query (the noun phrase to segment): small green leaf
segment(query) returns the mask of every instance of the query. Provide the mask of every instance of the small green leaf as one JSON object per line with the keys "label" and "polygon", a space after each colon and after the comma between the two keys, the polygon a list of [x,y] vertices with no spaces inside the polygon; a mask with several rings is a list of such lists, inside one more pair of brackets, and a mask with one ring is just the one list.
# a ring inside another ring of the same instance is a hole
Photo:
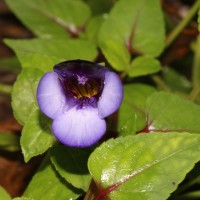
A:
{"label": "small green leaf", "polygon": [[119,42],[111,39],[101,44],[101,49],[103,52],[108,61],[114,69],[119,70],[117,71],[122,71],[128,68],[130,60],[130,55],[126,47]]}
{"label": "small green leaf", "polygon": [[[156,0],[143,0],[139,1],[131,0],[121,0],[116,2],[110,13],[104,23],[102,24],[99,35],[99,41],[100,47],[111,39],[121,44],[121,46],[126,46],[132,52],[137,52],[150,55],[153,57],[157,57],[163,50],[165,41],[165,28],[162,10],[161,9],[160,1]],[[104,54],[104,48],[103,51]]]}
{"label": "small green leaf", "polygon": [[32,1],[22,0],[14,1],[10,0],[6,0],[6,2],[19,19],[34,33],[38,36],[48,38],[55,37],[59,38],[63,37],[68,38],[71,31],[77,33],[79,28],[83,26],[90,16],[90,10],[87,4],[82,1],[76,0],[70,1],[72,0],[58,0],[56,1],[52,0],[48,0],[48,2],[41,0],[36,0]]}
{"label": "small green leaf", "polygon": [[52,71],[54,65],[60,62],[67,60],[79,59],[90,60],[94,60],[98,53],[96,46],[90,42],[86,40],[82,40],[78,39],[74,40],[70,39],[66,40],[60,39],[43,39],[21,40],[8,40],[8,39],[4,41],[9,47],[13,48],[17,55],[21,63],[23,68],[37,68],[44,72]]}
{"label": "small green leaf", "polygon": [[23,195],[25,197],[34,198],[32,199],[39,200],[53,200],[57,199],[62,200],[73,200],[78,198],[83,193],[82,191],[75,188],[68,183],[56,172],[51,163],[49,159],[46,158],[45,160],[37,172],[33,177],[26,190]]}
{"label": "small green leaf", "polygon": [[20,142],[25,161],[26,162],[27,162],[33,157],[39,155],[43,153],[49,148],[52,146],[55,141],[55,138],[51,132],[51,120],[45,116],[40,112],[38,108],[29,113],[29,115],[30,115],[22,131],[22,134]]}
{"label": "small green leaf", "polygon": [[86,0],[86,1],[91,8],[91,11],[92,9],[94,15],[108,13],[112,7],[116,0],[100,0],[102,1],[96,0]]}
{"label": "small green leaf", "polygon": [[200,106],[176,96],[169,93],[162,92],[158,92],[158,93],[153,94],[147,99],[146,106],[146,110],[148,118],[147,120],[148,122],[148,127],[149,131],[161,131],[166,132],[170,131],[183,132],[200,133]]}
{"label": "small green leaf", "polygon": [[20,146],[19,137],[13,134],[4,132],[0,132],[0,149],[7,151],[10,151],[11,152],[20,150]]}
{"label": "small green leaf", "polygon": [[11,200],[11,197],[10,196],[4,188],[0,186],[0,196],[2,200]]}
{"label": "small green leaf", "polygon": [[110,140],[104,143],[91,154],[88,163],[89,170],[93,177],[96,183],[100,188],[96,198],[101,199],[108,198],[114,200],[118,199],[123,200],[127,199],[144,200],[166,200],[184,178],[187,173],[193,168],[195,163],[200,160],[200,136],[197,134],[181,133],[170,132],[172,133],[161,133],[141,134],[134,136],[129,136]]}
{"label": "small green leaf", "polygon": [[128,71],[128,75],[131,77],[135,77],[140,76],[151,74],[158,72],[161,68],[160,62],[156,59],[151,57],[145,56],[138,56],[138,57],[134,59],[132,63],[131,63]]}
{"label": "small green leaf", "polygon": [[145,104],[146,100],[150,95],[156,91],[153,87],[147,85],[141,84],[129,84],[124,86],[124,98],[121,106],[119,110],[118,123],[118,127],[119,135],[123,135],[124,136],[130,134],[134,134],[138,131],[144,128],[144,127],[146,123]]}
{"label": "small green leaf", "polygon": [[92,18],[91,19],[88,23],[86,27],[85,32],[86,36],[88,39],[89,40],[96,44],[98,43],[98,36],[99,30],[103,21],[103,16],[101,15],[97,15],[99,16],[96,16]]}
{"label": "small green leaf", "polygon": [[14,85],[12,93],[12,107],[16,118],[21,124],[25,124],[26,120],[28,119],[31,112],[34,108],[39,107],[37,106],[36,97],[36,91],[38,84],[39,81],[43,74],[42,72],[36,69],[32,69],[31,68],[27,69],[23,69],[21,73],[18,77]]}
{"label": "small green leaf", "polygon": [[70,148],[65,146],[57,145],[51,150],[52,156],[51,155],[51,160],[55,168],[58,172],[67,182],[71,183],[74,187],[82,189],[86,192],[88,188],[91,181],[91,177],[88,170],[87,165],[88,158],[91,152],[90,150],[86,149],[80,149]]}

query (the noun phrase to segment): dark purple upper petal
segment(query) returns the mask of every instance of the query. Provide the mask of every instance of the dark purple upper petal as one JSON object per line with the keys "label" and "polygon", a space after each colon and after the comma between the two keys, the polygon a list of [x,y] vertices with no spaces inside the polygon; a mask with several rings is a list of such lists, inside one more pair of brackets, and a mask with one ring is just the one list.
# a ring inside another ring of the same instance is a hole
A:
{"label": "dark purple upper petal", "polygon": [[78,108],[83,108],[81,107],[88,106],[97,107],[97,103],[102,93],[104,86],[105,73],[109,70],[107,68],[98,64],[92,62],[80,60],[74,60],[72,61],[66,61],[58,64],[54,66],[54,70],[58,75],[65,92],[65,95],[69,98],[73,99],[74,103],[76,104]]}

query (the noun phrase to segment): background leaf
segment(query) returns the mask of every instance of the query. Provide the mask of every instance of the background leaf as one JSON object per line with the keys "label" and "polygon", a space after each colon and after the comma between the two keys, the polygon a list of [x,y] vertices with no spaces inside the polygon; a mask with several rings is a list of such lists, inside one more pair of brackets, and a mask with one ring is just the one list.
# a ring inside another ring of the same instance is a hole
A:
{"label": "background leaf", "polygon": [[15,117],[21,124],[25,124],[25,123],[29,117],[29,116],[33,109],[37,108],[36,95],[36,91],[38,84],[39,81],[42,76],[42,72],[36,69],[28,68],[30,69],[25,69],[19,74],[15,83],[13,87],[12,96],[12,106]]}
{"label": "background leaf", "polygon": [[52,71],[54,65],[58,63],[66,60],[79,59],[91,60],[91,61],[95,59],[98,53],[96,46],[90,42],[86,40],[78,40],[80,39],[75,40],[67,39],[69,40],[57,39],[33,39],[31,40],[5,40],[5,43],[14,50],[18,57],[21,63],[23,68],[37,68],[44,72]]}
{"label": "background leaf", "polygon": [[183,132],[200,133],[200,106],[197,105],[189,101],[183,99],[177,96],[173,95],[169,93],[161,92],[153,94],[148,98],[148,99],[146,103],[146,110],[148,117],[148,127],[149,131],[161,131],[165,132],[172,131]]}
{"label": "background leaf", "polygon": [[0,196],[2,200],[11,200],[11,197],[10,196],[4,188],[0,186]]}
{"label": "background leaf", "polygon": [[53,148],[52,148],[51,152],[52,156],[51,155],[51,160],[55,168],[62,177],[66,179],[67,182],[71,183],[74,187],[84,189],[82,190],[87,191],[88,188],[91,181],[91,177],[88,170],[87,165],[88,158],[91,152],[91,150],[87,149],[82,149],[70,148],[62,145],[58,145]]}
{"label": "background leaf", "polygon": [[164,67],[162,71],[163,80],[165,81],[167,85],[171,88],[176,91],[181,91],[179,92],[187,93],[191,90],[192,86],[191,82],[184,76],[179,73],[173,69],[169,67]]}
{"label": "background leaf", "polygon": [[130,65],[129,69],[128,70],[128,74],[130,77],[134,77],[146,75],[151,74],[158,72],[161,68],[160,62],[156,59],[151,57],[145,56],[139,56],[135,58]]}
{"label": "background leaf", "polygon": [[[164,27],[164,22],[160,2],[161,1],[155,0],[150,1],[148,0],[137,1],[133,0],[121,0],[117,1],[104,23],[102,24],[99,35],[99,44],[108,61],[115,69],[119,69],[112,63],[112,52],[113,50],[112,45],[108,42],[112,37],[112,40],[118,44],[114,46],[120,47],[120,49],[127,48],[131,53],[138,52],[142,54],[147,54],[153,57],[158,56],[162,51],[164,47],[165,32]],[[110,53],[107,52],[111,49]],[[154,33],[156,29],[156,34]],[[122,55],[126,54],[124,52]],[[118,59],[120,59],[120,54]]]}
{"label": "background leaf", "polygon": [[34,156],[36,156],[44,153],[47,149],[51,147],[56,140],[51,131],[51,120],[42,114],[39,109],[36,109],[31,112],[29,117],[24,127],[23,126],[22,134],[20,142],[25,161],[26,162],[27,162]]}
{"label": "background leaf", "polygon": [[41,200],[53,200],[57,199],[62,200],[70,200],[77,199],[82,193],[82,191],[75,188],[68,183],[56,172],[51,164],[50,160],[46,158],[45,160],[37,172],[32,179],[23,195],[25,197],[33,198],[36,200],[40,199]]}
{"label": "background leaf", "polygon": [[117,71],[122,71],[129,67],[129,63],[131,58],[130,59],[130,55],[126,47],[119,42],[111,39],[106,41],[101,44],[101,49],[103,52],[103,53],[107,59],[114,69],[119,70]]}
{"label": "background leaf", "polygon": [[76,0],[70,1],[72,0],[56,0],[58,1],[50,0],[46,1],[40,0],[29,1],[23,0],[14,1],[10,0],[6,0],[6,2],[15,14],[24,24],[27,27],[34,33],[38,36],[47,38],[56,37],[60,38],[63,37],[68,38],[71,32],[78,32],[78,29],[82,28],[82,27],[86,22],[90,16],[90,10],[88,6],[82,1]]}
{"label": "background leaf", "polygon": [[20,150],[20,146],[19,137],[17,135],[5,132],[0,132],[0,149],[7,151],[13,152],[14,151],[18,151]]}
{"label": "background leaf", "polygon": [[172,132],[163,134],[162,133],[142,134],[135,136],[129,136],[110,140],[104,143],[92,153],[89,159],[88,164],[89,169],[100,190],[96,197],[103,198],[108,195],[112,200],[119,199],[123,200],[131,198],[137,200],[164,200],[168,198],[171,192],[175,190],[180,182],[183,180],[187,172],[191,170],[196,162],[200,160],[200,136],[197,134],[182,133],[182,134]]}
{"label": "background leaf", "polygon": [[119,135],[123,135],[123,136],[131,134],[135,134],[138,131],[144,128],[146,122],[145,103],[147,99],[152,93],[156,92],[155,88],[152,87],[147,85],[141,84],[128,84],[124,86],[124,97],[123,101],[119,110],[118,123],[118,129]]}

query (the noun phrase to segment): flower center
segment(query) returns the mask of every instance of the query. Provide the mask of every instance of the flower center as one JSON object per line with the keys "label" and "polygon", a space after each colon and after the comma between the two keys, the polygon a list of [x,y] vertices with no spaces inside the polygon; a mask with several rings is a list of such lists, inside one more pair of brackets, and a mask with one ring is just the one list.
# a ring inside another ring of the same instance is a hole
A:
{"label": "flower center", "polygon": [[77,79],[75,78],[69,79],[66,90],[67,90],[67,93],[71,93],[71,94],[74,98],[79,99],[84,97],[89,98],[94,97],[100,93],[101,93],[99,85],[98,80],[93,79],[89,79],[83,76],[81,77],[77,75]]}
{"label": "flower center", "polygon": [[59,79],[62,85],[67,98],[72,100],[74,105],[78,105],[79,109],[85,106],[89,106],[96,107],[99,99],[102,93],[104,86],[105,73],[108,69],[100,65],[88,61],[78,60],[74,60],[72,61],[66,61],[58,64],[54,66],[54,71],[59,75]]}

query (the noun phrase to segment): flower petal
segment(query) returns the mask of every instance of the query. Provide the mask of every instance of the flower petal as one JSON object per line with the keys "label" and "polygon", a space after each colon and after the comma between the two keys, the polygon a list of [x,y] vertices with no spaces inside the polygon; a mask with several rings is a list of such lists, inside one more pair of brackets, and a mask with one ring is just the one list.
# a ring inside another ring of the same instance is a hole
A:
{"label": "flower petal", "polygon": [[37,91],[37,98],[38,104],[42,112],[49,117],[53,119],[59,114],[62,113],[66,104],[66,98],[64,94],[63,89],[58,78],[58,77],[57,73],[53,72],[48,72],[50,73],[46,73],[42,78],[39,83]]}
{"label": "flower petal", "polygon": [[60,142],[64,144],[65,145],[75,147],[86,147],[90,146],[94,144],[99,140],[100,140],[106,130],[106,125],[105,120],[99,118],[98,114],[98,110],[90,107],[82,108],[83,109],[78,109],[75,107],[73,107],[64,114],[63,114],[59,116],[53,121],[52,128],[54,134]]}
{"label": "flower petal", "polygon": [[122,101],[123,97],[123,87],[121,81],[118,76],[118,75],[113,72],[106,72],[105,75],[105,82],[103,91],[101,96],[98,102],[99,117],[104,118],[116,111],[119,107]]}

